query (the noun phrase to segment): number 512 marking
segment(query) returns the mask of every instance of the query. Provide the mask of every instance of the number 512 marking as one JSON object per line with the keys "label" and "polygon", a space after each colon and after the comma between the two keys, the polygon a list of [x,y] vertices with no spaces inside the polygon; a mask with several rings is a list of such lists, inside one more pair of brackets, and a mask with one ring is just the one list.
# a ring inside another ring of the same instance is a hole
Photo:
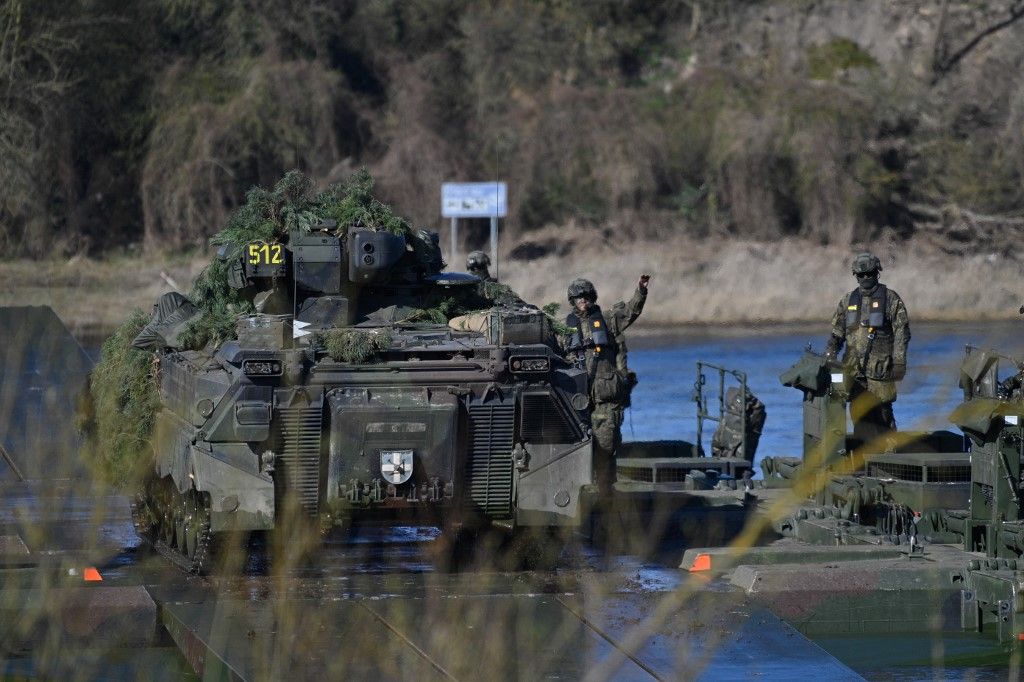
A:
{"label": "number 512 marking", "polygon": [[251,265],[275,265],[284,264],[283,251],[282,245],[278,244],[254,243],[248,245],[248,263]]}

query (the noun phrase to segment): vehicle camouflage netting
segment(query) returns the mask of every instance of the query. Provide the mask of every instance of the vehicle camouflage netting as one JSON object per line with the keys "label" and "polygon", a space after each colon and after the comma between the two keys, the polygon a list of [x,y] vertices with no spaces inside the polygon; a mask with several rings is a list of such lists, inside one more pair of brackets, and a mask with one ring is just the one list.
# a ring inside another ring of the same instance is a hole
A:
{"label": "vehicle camouflage netting", "polygon": [[461,301],[453,297],[445,297],[432,303],[426,307],[417,309],[400,321],[404,323],[421,322],[439,324],[445,324],[451,319],[471,310],[482,310],[488,307],[486,302],[478,301],[474,296],[467,301],[465,296]]}
{"label": "vehicle camouflage netting", "polygon": [[254,241],[286,241],[292,230],[310,231],[325,220],[334,220],[342,233],[350,226],[357,225],[405,236],[421,261],[430,261],[432,257],[427,251],[427,246],[409,223],[372,196],[374,181],[366,169],[360,169],[343,185],[333,185],[323,192],[313,193],[313,180],[296,170],[289,171],[271,190],[260,187],[250,189],[243,204],[230,217],[226,226],[211,239],[211,244],[225,248],[224,258],[215,258],[196,280],[189,297],[203,314],[190,324],[180,338],[185,348],[199,349],[210,343],[214,344],[235,337],[235,321],[238,315],[255,312],[252,303],[228,285],[229,262],[240,256],[245,245]]}
{"label": "vehicle camouflage netting", "polygon": [[370,331],[354,329],[333,330],[324,334],[322,339],[324,348],[328,355],[335,361],[354,363],[364,362],[380,352],[386,350],[390,347],[392,339],[390,332],[383,329]]}
{"label": "vehicle camouflage netting", "polygon": [[154,377],[154,354],[132,347],[133,340],[149,321],[148,315],[136,309],[103,344],[100,358],[90,376],[87,391],[80,402],[78,425],[84,436],[83,455],[103,479],[117,487],[127,487],[139,475],[138,464],[147,461],[150,450],[150,438],[159,401]]}
{"label": "vehicle camouflage netting", "polygon": [[561,306],[558,302],[551,302],[542,306],[542,310],[549,319],[553,330],[559,337],[572,335],[575,330],[558,319],[558,313]]}
{"label": "vehicle camouflage netting", "polygon": [[[484,281],[476,287],[465,289],[454,295],[445,295],[433,297],[424,307],[416,309],[398,322],[404,323],[425,322],[423,323],[446,324],[454,318],[490,310],[496,307],[511,310],[534,307],[523,300],[512,288],[507,285],[491,281]],[[558,304],[550,304],[542,310],[549,318],[556,333],[561,334],[564,326],[555,319],[549,309],[551,305],[555,306],[554,311],[557,312]]]}

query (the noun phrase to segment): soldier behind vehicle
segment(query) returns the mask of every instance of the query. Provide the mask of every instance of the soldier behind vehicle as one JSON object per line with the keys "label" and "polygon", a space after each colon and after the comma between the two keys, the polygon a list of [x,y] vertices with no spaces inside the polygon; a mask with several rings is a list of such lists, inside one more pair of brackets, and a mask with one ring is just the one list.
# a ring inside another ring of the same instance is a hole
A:
{"label": "soldier behind vehicle", "polygon": [[[1024,366],[1024,362],[1016,361],[1018,372],[1010,376],[997,384],[997,397],[1003,400],[1021,400],[1024,396]],[[1024,304],[1018,310],[1019,314],[1024,315]]]}
{"label": "soldier behind vehicle", "polygon": [[851,380],[849,398],[854,437],[866,443],[897,429],[892,406],[897,396],[896,383],[904,378],[906,370],[907,347],[911,336],[906,308],[899,294],[878,282],[879,273],[882,269],[879,259],[869,252],[857,254],[852,263],[852,271],[858,282],[858,287],[842,298],[832,319],[832,334],[826,345],[826,355],[834,359],[845,344],[844,369]]}
{"label": "soldier behind vehicle", "polygon": [[484,281],[496,281],[490,274],[488,269],[491,262],[490,257],[482,251],[477,250],[470,253],[467,258],[466,265],[467,273],[475,275]]}
{"label": "soldier behind vehicle", "polygon": [[594,437],[594,467],[600,493],[609,494],[615,479],[615,453],[621,443],[621,427],[625,408],[629,406],[631,390],[636,383],[636,375],[628,370],[624,331],[641,315],[646,299],[650,275],[644,274],[639,278],[636,291],[628,303],[615,303],[607,317],[596,303],[597,293],[593,284],[585,279],[574,279],[568,287],[567,298],[574,311],[566,317],[566,326],[574,330],[565,344],[566,353],[585,366],[590,379],[591,424]]}

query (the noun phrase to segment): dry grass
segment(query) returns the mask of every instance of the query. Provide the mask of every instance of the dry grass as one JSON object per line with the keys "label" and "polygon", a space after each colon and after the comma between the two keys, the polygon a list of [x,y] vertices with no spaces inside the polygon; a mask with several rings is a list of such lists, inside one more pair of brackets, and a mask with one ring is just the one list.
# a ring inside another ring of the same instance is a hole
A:
{"label": "dry grass", "polygon": [[6,261],[0,267],[0,306],[50,305],[75,335],[92,331],[110,331],[124,320],[132,309],[138,308],[148,313],[160,295],[174,288],[163,278],[162,273],[178,284],[177,290],[187,294],[194,279],[209,261],[209,256],[202,254],[149,256],[119,256],[101,260],[82,258],[43,261],[21,260]]}
{"label": "dry grass", "polygon": [[[573,234],[560,230],[561,238],[575,238],[578,245],[567,257],[548,256],[528,262],[502,261],[502,278],[527,300],[535,302],[560,301],[565,312],[565,285],[579,275],[593,280],[605,305],[630,297],[640,272],[651,272],[650,296],[641,321],[646,325],[758,323],[815,321],[828,320],[842,294],[856,286],[848,266],[854,249],[819,245],[798,240],[766,242],[736,241],[681,241],[664,244],[616,241],[614,237],[594,243],[585,233]],[[902,296],[914,321],[1015,318],[1022,296],[1020,283],[1024,268],[1019,261],[994,255],[959,257],[940,254],[911,243],[890,244],[874,248],[883,261],[882,281]]]}
{"label": "dry grass", "polygon": [[[554,237],[576,243],[566,256],[551,255],[528,261],[501,261],[501,278],[527,300],[539,304],[556,301],[564,305],[565,287],[574,276],[592,278],[605,305],[630,297],[640,272],[652,273],[651,295],[641,321],[642,327],[697,323],[721,324],[826,321],[842,294],[856,285],[847,268],[853,249],[789,240],[771,242],[679,240],[667,244],[617,239],[617,233],[602,239],[592,232],[569,228],[554,228],[529,235],[537,240]],[[148,312],[159,295],[172,289],[161,275],[161,271],[177,282],[184,294],[209,257],[200,254],[168,256],[121,256],[107,260],[75,259],[67,261],[11,261],[0,265],[0,305],[50,305],[75,333],[112,329],[135,307]],[[1020,285],[1024,267],[1019,261],[994,254],[960,257],[940,254],[912,242],[874,246],[884,262],[882,281],[901,294],[914,321],[1015,318],[1023,296]],[[503,244],[505,254],[517,244]]]}

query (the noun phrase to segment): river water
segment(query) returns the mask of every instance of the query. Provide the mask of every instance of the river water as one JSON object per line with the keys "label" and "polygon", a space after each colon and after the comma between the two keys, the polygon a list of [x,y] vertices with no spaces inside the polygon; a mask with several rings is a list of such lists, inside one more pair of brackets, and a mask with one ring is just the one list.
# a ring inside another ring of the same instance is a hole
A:
{"label": "river water", "polygon": [[[767,418],[754,463],[766,455],[801,455],[801,392],[781,385],[777,377],[799,359],[808,344],[820,353],[829,334],[826,322],[819,325],[781,325],[761,327],[721,326],[701,326],[648,330],[627,334],[630,368],[636,372],[640,381],[633,393],[632,406],[626,413],[623,428],[623,441],[680,440],[695,442],[697,435],[697,411],[693,396],[698,360],[746,373],[749,388],[766,406]],[[954,429],[946,418],[963,396],[957,385],[958,371],[966,345],[995,349],[1009,356],[1024,358],[1024,320],[962,323],[928,323],[912,325],[912,337],[908,352],[908,374],[899,387],[900,396],[893,407],[900,430]],[[94,360],[98,359],[102,337],[83,338],[83,346]],[[705,422],[703,442],[708,451],[715,423]],[[718,373],[707,375],[707,390],[716,390]],[[1009,363],[1001,365],[1000,379],[1012,373]],[[714,413],[714,393],[708,404]]]}
{"label": "river water", "polygon": [[[679,439],[695,441],[697,433],[697,410],[692,398],[698,360],[745,372],[750,390],[766,404],[767,419],[754,463],[766,455],[801,455],[802,393],[779,383],[779,375],[797,361],[808,344],[821,353],[828,334],[827,322],[817,326],[777,326],[761,328],[717,327],[666,330],[629,337],[629,365],[640,378],[623,425],[624,441]],[[901,384],[894,412],[900,430],[956,430],[946,419],[963,397],[957,385],[958,371],[967,344],[1024,357],[1024,322],[937,323],[912,325],[907,377]],[[703,442],[708,450],[715,423],[705,422]],[[1000,379],[1014,372],[1009,364],[1001,363]],[[707,376],[707,388],[717,387],[717,373]]]}

